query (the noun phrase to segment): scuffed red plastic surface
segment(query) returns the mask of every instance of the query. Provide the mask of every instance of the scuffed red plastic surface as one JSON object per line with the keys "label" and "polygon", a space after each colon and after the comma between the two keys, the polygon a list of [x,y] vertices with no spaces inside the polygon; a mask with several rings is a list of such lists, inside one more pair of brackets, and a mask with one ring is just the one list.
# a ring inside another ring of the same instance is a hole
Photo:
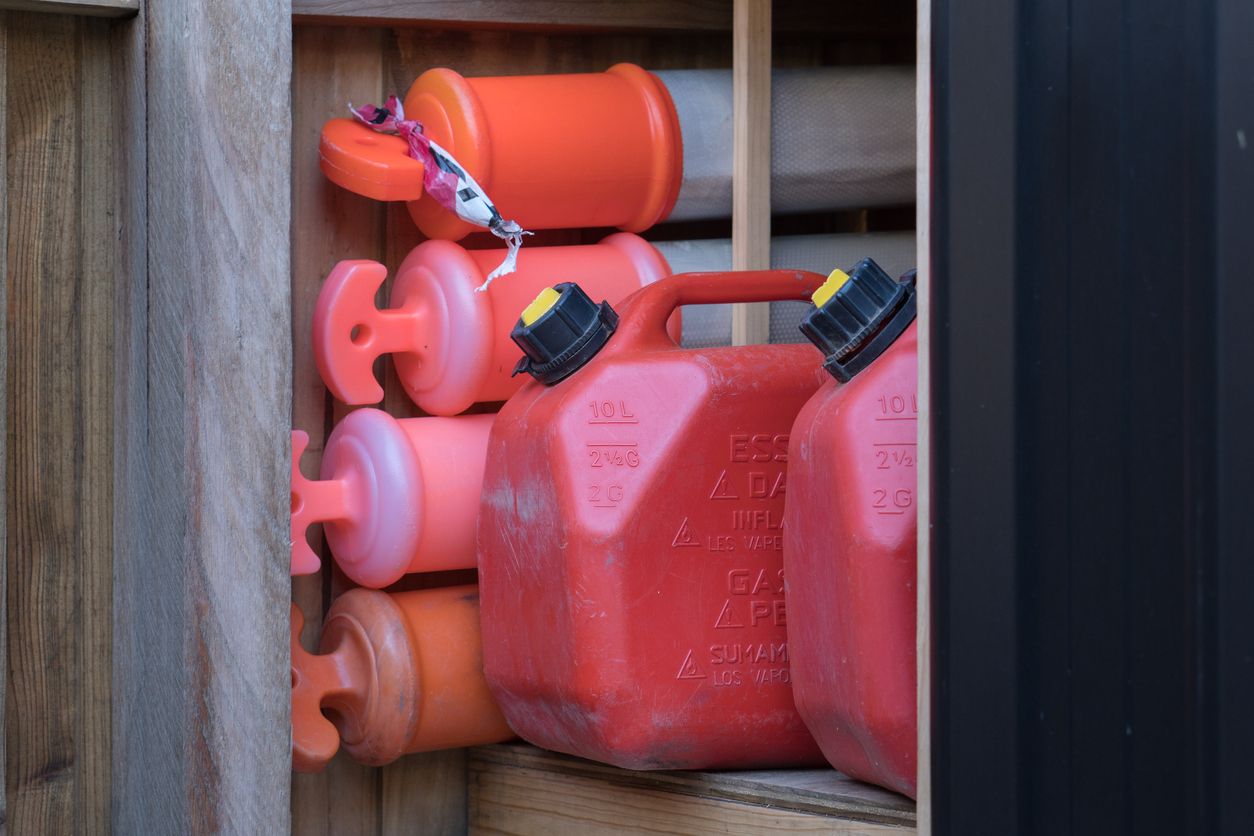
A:
{"label": "scuffed red plastic surface", "polygon": [[792,430],[789,503],[786,517],[784,558],[788,579],[789,635],[798,708],[831,764],[848,775],[916,796],[916,690],[917,398],[917,325],[913,323],[885,353],[843,388],[832,379],[801,411]]}
{"label": "scuffed red plastic surface", "polygon": [[790,270],[755,273],[693,274],[666,279],[633,295],[622,308],[619,330],[601,353],[571,377],[549,389],[531,380],[502,408],[490,436],[479,536],[485,672],[510,725],[525,739],[545,747],[630,768],[762,768],[821,764],[821,755],[793,705],[782,573],[782,530],[790,429],[797,412],[825,379],[817,350],[805,344],[680,351],[663,329],[674,304],[806,298],[824,277]]}

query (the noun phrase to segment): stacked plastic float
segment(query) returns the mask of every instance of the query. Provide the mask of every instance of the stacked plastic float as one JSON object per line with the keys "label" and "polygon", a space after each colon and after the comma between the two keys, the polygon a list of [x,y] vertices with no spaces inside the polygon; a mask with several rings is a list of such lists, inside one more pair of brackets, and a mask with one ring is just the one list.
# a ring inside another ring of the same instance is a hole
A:
{"label": "stacked plastic float", "polygon": [[[508,217],[527,229],[616,226],[623,230],[592,246],[521,247],[515,270],[484,286],[505,250],[466,250],[455,242],[474,228],[424,192],[424,168],[403,140],[351,119],[328,122],[321,138],[322,172],[339,185],[378,200],[404,200],[427,240],[403,260],[386,309],[373,302],[386,270],[372,261],[342,261],[327,278],[318,300],[312,337],[317,366],[330,393],[348,405],[378,404],[383,393],[371,370],[377,356],[391,354],[402,388],[429,417],[399,419],[375,408],[352,410],[330,434],[317,481],[298,470],[305,434],[293,431],[292,573],[320,571],[305,529],[321,521],[330,553],[357,588],[337,598],[324,621],[319,656],[300,647],[301,612],[292,612],[293,765],[304,772],[322,768],[341,744],[363,764],[385,764],[405,753],[522,738],[548,748],[637,769],[798,767],[822,764],[914,795],[914,357],[912,277],[899,285],[865,254],[899,275],[914,260],[914,234],[800,236],[772,241],[772,271],[730,273],[729,241],[649,243],[636,235],[665,220],[727,217],[731,202],[731,71],[648,72],[629,64],[597,74],[466,79],[449,70],[429,70],[410,89],[403,110]],[[791,213],[913,201],[913,74],[897,67],[776,71],[773,82],[772,208]],[[772,302],[772,343],[799,343],[798,321],[814,343],[729,347],[731,303]],[[391,594],[381,590],[409,573],[478,568],[480,584]],[[473,404],[503,401],[499,414],[462,415]]]}

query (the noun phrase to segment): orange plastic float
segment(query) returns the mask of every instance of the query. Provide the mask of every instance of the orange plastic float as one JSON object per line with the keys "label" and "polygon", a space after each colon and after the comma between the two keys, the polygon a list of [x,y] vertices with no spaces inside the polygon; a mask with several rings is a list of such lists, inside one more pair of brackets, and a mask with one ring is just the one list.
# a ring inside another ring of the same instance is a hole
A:
{"label": "orange plastic float", "polygon": [[303,431],[292,432],[292,575],[316,573],[321,565],[305,539],[306,526],[320,521],[339,567],[356,583],[377,588],[388,586],[406,573],[475,568],[475,527],[482,485],[488,434],[495,415],[397,419],[380,410],[364,409],[351,412],[331,433],[324,452],[320,481],[307,480],[299,471],[298,462],[309,438]]}
{"label": "orange plastic float", "polygon": [[[342,744],[353,758],[366,765],[385,765],[408,753],[501,742],[514,737],[489,689],[483,674],[479,597],[476,585],[389,594],[375,590],[353,589],[335,600],[324,624],[320,645],[323,656],[310,654],[298,643],[305,616],[294,603],[291,607],[293,769],[302,772],[321,771]],[[332,720],[321,712],[329,708]]]}
{"label": "orange plastic float", "polygon": [[[387,311],[375,308],[375,293],[386,277],[386,268],[377,262],[362,260],[340,262],[330,274],[319,295],[313,321],[313,344],[316,363],[328,390],[348,404],[378,403],[384,394],[371,369],[377,356],[392,352],[398,377],[408,394],[424,411],[437,415],[456,415],[478,401],[504,401],[522,385],[523,379],[510,377],[520,352],[508,336],[518,316],[539,291],[555,282],[578,281],[593,298],[616,304],[635,290],[671,274],[665,258],[647,242],[630,233],[615,233],[596,245],[523,248],[518,257],[517,272],[492,283],[485,291],[475,292],[504,257],[503,249],[469,251],[450,241],[432,240],[417,246],[399,267]],[[673,338],[681,339],[679,313],[669,323]]]}
{"label": "orange plastic float", "polygon": [[325,175],[333,182],[355,193],[380,201],[414,200],[423,194],[424,164],[408,156],[409,148],[407,141],[396,135],[379,133],[354,120],[340,118],[331,120],[323,127],[320,144],[320,166]]}
{"label": "orange plastic float", "polygon": [[[676,202],[682,179],[683,155],[679,123],[669,93],[656,76],[633,64],[619,64],[602,73],[501,77],[465,78],[450,69],[430,69],[415,81],[403,103],[406,118],[421,121],[425,135],[452,155],[491,197],[501,215],[531,229],[611,226],[636,233],[667,217]],[[456,240],[475,229],[423,194],[423,165],[408,157],[408,144],[398,137],[382,135],[352,119],[335,119],[325,125],[320,142],[320,166],[328,178],[349,190],[381,200],[406,200],[417,226],[429,237]]]}

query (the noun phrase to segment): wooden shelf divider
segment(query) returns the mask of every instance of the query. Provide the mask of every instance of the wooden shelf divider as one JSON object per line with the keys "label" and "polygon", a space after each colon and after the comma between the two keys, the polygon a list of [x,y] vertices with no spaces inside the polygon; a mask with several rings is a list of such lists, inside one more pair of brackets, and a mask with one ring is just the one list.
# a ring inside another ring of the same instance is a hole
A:
{"label": "wooden shelf divider", "polygon": [[735,834],[819,833],[885,836],[916,833],[915,803],[904,796],[852,779],[830,769],[725,772],[641,771],[624,770],[519,743],[474,748],[469,755],[469,833],[474,834],[576,834],[592,836],[622,832],[626,820],[636,833]]}
{"label": "wooden shelf divider", "polygon": [[[504,29],[558,32],[586,31],[652,33],[685,31],[728,34],[733,30],[733,0],[292,0],[292,13],[296,23],[366,26],[418,26],[441,29]],[[913,30],[914,0],[843,0],[838,6],[821,0],[774,0],[775,32],[812,35],[817,33],[859,35],[907,34]],[[41,2],[53,3],[78,2],[125,3],[129,0],[0,0],[0,3]]]}
{"label": "wooden shelf divider", "polygon": [[24,11],[114,18],[135,16],[138,12],[139,0],[0,0],[0,10]]}
{"label": "wooden shelf divider", "polygon": [[[733,83],[733,175],[732,270],[769,270],[770,264],[771,110],[771,51],[772,15],[771,0],[734,0]],[[739,304],[732,305],[732,345],[768,344],[770,335],[770,303]]]}

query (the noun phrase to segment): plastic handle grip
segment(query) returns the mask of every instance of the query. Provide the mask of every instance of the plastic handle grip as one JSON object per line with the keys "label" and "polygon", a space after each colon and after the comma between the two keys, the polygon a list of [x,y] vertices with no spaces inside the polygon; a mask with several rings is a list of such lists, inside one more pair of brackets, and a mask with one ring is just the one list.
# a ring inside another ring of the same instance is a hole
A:
{"label": "plastic handle grip", "polygon": [[423,194],[424,164],[409,156],[409,143],[398,136],[378,133],[368,126],[351,119],[340,119],[328,121],[322,130],[319,144],[320,168],[330,180],[349,190],[380,201],[418,200]]}
{"label": "plastic handle grip", "polygon": [[362,711],[366,705],[371,672],[366,661],[372,658],[371,649],[351,633],[333,653],[320,656],[308,653],[302,646],[299,639],[305,620],[299,607],[293,602],[290,609],[291,628],[292,725],[293,733],[293,769],[300,772],[317,772],[327,764],[339,748],[340,738],[338,730],[322,713],[322,704],[326,702],[338,708]]}
{"label": "plastic handle grip", "polygon": [[674,342],[666,333],[666,321],[678,306],[696,304],[745,303],[792,300],[808,300],[813,292],[827,280],[822,274],[799,270],[762,270],[678,274],[651,284],[632,295],[620,315],[619,336],[616,350],[627,345],[639,346],[645,343],[674,347]]}
{"label": "plastic handle grip", "polygon": [[372,366],[375,359],[384,353],[406,353],[421,355],[418,339],[426,318],[424,309],[379,310],[374,303],[376,292],[387,276],[386,268],[377,262],[366,260],[351,260],[338,263],[327,279],[318,297],[313,320],[313,345],[316,364],[327,387],[335,397],[348,404],[378,403],[383,397],[383,390],[373,375]]}
{"label": "plastic handle grip", "polygon": [[307,527],[315,522],[336,521],[353,521],[355,517],[351,500],[351,487],[342,479],[319,481],[308,480],[299,470],[299,461],[308,443],[308,435],[304,431],[292,430],[291,517],[291,576],[312,574],[320,570],[320,560],[311,549],[305,536]]}

